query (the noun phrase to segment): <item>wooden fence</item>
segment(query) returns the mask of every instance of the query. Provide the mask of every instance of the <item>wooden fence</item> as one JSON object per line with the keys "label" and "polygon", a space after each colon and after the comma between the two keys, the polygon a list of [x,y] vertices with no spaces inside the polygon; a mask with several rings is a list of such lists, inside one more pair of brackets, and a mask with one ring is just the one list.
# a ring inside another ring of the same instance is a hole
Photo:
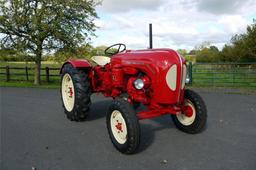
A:
{"label": "wooden fence", "polygon": [[[0,67],[0,75],[2,78],[0,79],[4,79],[7,81],[16,80],[20,80],[20,77],[22,77],[22,80],[28,81],[32,81],[34,79],[30,76],[34,76],[34,72],[35,68],[29,67],[11,67],[7,66],[5,67]],[[45,80],[48,84],[50,81],[50,77],[59,77],[58,70],[59,72],[60,68],[56,68],[44,67],[46,68],[41,68],[41,77],[45,77]],[[50,73],[53,71],[54,71],[54,73]],[[30,72],[33,71],[32,73]]]}

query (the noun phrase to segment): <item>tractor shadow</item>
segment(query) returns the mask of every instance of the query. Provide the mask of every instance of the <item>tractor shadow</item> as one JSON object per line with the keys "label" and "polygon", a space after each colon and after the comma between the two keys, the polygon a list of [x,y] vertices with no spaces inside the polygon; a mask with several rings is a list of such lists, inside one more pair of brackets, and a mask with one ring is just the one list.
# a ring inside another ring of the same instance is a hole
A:
{"label": "tractor shadow", "polygon": [[[138,153],[142,152],[147,149],[154,143],[156,134],[163,130],[175,128],[172,119],[170,115],[165,115],[163,116],[162,116],[150,119],[142,120],[140,121],[141,137],[140,146],[137,152]],[[140,111],[144,109],[144,106],[140,106],[137,111]]]}
{"label": "tractor shadow", "polygon": [[[138,123],[140,123],[141,136],[140,137],[140,146],[138,149],[137,153],[139,153],[149,148],[153,143],[155,139],[155,134],[161,131],[166,129],[175,128],[170,115],[166,115],[158,117],[151,119],[142,120]],[[89,121],[93,121],[105,117],[108,109],[112,101],[112,99],[105,99],[107,100],[93,101],[89,111],[89,115],[87,119]],[[140,111],[145,109],[144,106],[140,106],[136,111]]]}
{"label": "tractor shadow", "polygon": [[99,119],[105,117],[108,110],[108,108],[110,105],[112,101],[111,99],[107,99],[107,100],[98,101],[94,102],[93,101],[89,111],[89,115],[87,119],[89,121],[91,121]]}
{"label": "tractor shadow", "polygon": [[139,153],[147,149],[154,143],[156,134],[163,130],[174,128],[175,128],[170,117],[167,116],[169,115],[164,115],[166,116],[162,116],[147,120],[142,120],[140,121],[141,133],[141,143],[137,153]]}

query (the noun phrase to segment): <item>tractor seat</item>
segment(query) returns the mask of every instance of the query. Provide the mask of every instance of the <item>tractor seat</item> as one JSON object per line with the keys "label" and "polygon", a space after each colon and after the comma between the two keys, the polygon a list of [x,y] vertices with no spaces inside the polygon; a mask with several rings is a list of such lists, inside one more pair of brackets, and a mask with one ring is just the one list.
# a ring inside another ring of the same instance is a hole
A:
{"label": "tractor seat", "polygon": [[103,66],[109,63],[110,63],[110,58],[106,56],[94,56],[90,59],[93,61],[99,65],[99,66]]}
{"label": "tractor seat", "polygon": [[90,59],[92,60],[100,66],[103,66],[109,63],[110,63],[110,58],[106,56],[94,56]]}

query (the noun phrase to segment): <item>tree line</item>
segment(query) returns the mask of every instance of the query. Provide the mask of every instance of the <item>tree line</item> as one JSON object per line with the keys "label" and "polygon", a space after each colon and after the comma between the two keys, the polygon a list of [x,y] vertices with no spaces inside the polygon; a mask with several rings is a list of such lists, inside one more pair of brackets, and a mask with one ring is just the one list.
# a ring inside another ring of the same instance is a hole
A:
{"label": "tree line", "polygon": [[[80,58],[89,59],[93,56],[100,55],[105,55],[104,52],[107,47],[108,46],[101,46],[93,47],[92,45],[88,44],[84,45],[82,45],[78,47],[74,48],[62,48],[51,54],[51,53],[44,54],[42,57],[42,61],[50,61],[62,63],[70,58]],[[0,50],[0,61],[32,61],[30,62],[34,61],[34,56],[15,49],[9,49],[3,48],[1,49]]]}
{"label": "tree line", "polygon": [[184,49],[180,49],[177,51],[187,58],[187,60],[199,62],[256,62],[256,23],[254,19],[253,24],[252,24],[248,26],[245,33],[235,35],[231,38],[230,43],[224,45],[224,46],[221,51],[215,46],[211,45],[209,42],[205,42],[194,49],[188,52]]}

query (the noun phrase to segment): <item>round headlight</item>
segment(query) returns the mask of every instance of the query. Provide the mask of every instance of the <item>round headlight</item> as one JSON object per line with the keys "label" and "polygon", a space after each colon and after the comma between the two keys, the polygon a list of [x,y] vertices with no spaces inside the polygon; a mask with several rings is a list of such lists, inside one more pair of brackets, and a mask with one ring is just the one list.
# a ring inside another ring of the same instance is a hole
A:
{"label": "round headlight", "polygon": [[134,82],[134,87],[139,90],[143,88],[144,87],[144,83],[143,80],[139,79],[136,79]]}

